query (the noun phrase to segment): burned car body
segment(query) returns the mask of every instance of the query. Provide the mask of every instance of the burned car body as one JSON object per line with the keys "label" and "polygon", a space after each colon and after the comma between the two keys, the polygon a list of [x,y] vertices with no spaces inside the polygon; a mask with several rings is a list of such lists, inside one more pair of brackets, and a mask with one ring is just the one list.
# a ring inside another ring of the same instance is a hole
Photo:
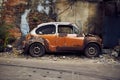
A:
{"label": "burned car body", "polygon": [[79,51],[83,50],[88,57],[93,57],[98,56],[99,52],[100,54],[101,48],[101,43],[102,41],[100,37],[93,35],[85,35],[79,31],[78,27],[74,24],[67,22],[50,22],[48,23],[44,23],[39,25],[30,32],[26,37],[26,41],[24,43],[24,49],[26,52],[27,50],[30,55],[35,57],[39,56],[43,56],[45,53],[46,52],[58,52],[75,51]]}

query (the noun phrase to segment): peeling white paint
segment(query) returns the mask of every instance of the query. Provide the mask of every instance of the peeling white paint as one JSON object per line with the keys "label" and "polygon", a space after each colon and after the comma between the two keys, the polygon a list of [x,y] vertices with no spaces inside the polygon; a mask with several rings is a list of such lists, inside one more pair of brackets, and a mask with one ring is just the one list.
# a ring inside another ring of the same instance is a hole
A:
{"label": "peeling white paint", "polygon": [[37,10],[41,13],[47,13],[45,14],[49,15],[50,8],[49,3],[50,5],[50,1],[48,0],[46,0],[44,4],[46,5],[42,5],[41,1],[37,7]]}
{"label": "peeling white paint", "polygon": [[22,36],[26,36],[29,32],[30,28],[29,30],[29,24],[27,20],[27,17],[30,11],[30,9],[26,9],[24,13],[23,14],[22,16],[21,14],[21,23],[20,27],[22,34]]}
{"label": "peeling white paint", "polygon": [[37,10],[42,13],[44,12],[44,8],[40,2],[38,6],[37,5]]}

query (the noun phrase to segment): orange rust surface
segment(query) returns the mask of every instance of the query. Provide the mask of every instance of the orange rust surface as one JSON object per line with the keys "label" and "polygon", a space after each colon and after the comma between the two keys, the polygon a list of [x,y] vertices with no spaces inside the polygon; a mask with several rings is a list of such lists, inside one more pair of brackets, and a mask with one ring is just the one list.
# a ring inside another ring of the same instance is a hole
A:
{"label": "orange rust surface", "polygon": [[68,34],[66,38],[65,37],[66,41],[66,45],[69,47],[73,47],[77,46],[82,47],[84,44],[84,37],[77,37],[77,35],[75,34]]}
{"label": "orange rust surface", "polygon": [[36,36],[37,35],[32,35],[28,34],[26,38],[26,41],[30,39],[30,37],[34,36],[34,37],[43,38],[45,39],[48,45],[47,45],[50,51],[55,52],[57,47],[83,47],[84,43],[84,37],[77,37],[77,35],[73,34],[74,35],[70,34],[66,35],[67,36],[60,37],[59,34],[54,34],[42,35]]}
{"label": "orange rust surface", "polygon": [[[48,34],[50,35],[41,35],[40,37],[44,38],[47,42],[49,50],[51,51],[55,51],[56,49],[56,45],[57,41],[56,40],[57,36],[52,34]],[[58,43],[59,43],[59,42],[58,41]]]}

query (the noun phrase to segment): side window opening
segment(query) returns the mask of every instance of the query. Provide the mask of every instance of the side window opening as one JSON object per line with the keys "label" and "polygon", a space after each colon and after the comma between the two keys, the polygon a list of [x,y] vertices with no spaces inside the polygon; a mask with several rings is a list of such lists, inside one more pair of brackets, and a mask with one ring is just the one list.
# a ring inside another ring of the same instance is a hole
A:
{"label": "side window opening", "polygon": [[58,33],[64,33],[69,34],[73,34],[73,26],[69,25],[58,25]]}
{"label": "side window opening", "polygon": [[44,25],[46,26],[39,27],[36,31],[37,34],[55,34],[56,30],[55,29],[55,25]]}
{"label": "side window opening", "polygon": [[78,29],[74,27],[74,32],[75,34],[79,34],[80,33]]}

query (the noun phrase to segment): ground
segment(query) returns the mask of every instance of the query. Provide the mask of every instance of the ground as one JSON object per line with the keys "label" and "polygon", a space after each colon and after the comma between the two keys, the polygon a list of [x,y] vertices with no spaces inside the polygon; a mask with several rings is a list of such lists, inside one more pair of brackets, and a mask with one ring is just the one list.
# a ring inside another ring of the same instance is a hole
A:
{"label": "ground", "polygon": [[[101,55],[99,58],[95,58],[89,59],[84,56],[80,55],[76,55],[70,54],[71,55],[59,54],[61,55],[48,54],[43,57],[35,58],[28,56],[21,55],[10,53],[0,53],[0,80],[89,80],[120,80],[120,75],[119,77],[120,71],[120,62],[113,59],[114,58],[109,58],[108,56],[104,55],[105,56]],[[106,58],[107,56],[107,60]]]}

